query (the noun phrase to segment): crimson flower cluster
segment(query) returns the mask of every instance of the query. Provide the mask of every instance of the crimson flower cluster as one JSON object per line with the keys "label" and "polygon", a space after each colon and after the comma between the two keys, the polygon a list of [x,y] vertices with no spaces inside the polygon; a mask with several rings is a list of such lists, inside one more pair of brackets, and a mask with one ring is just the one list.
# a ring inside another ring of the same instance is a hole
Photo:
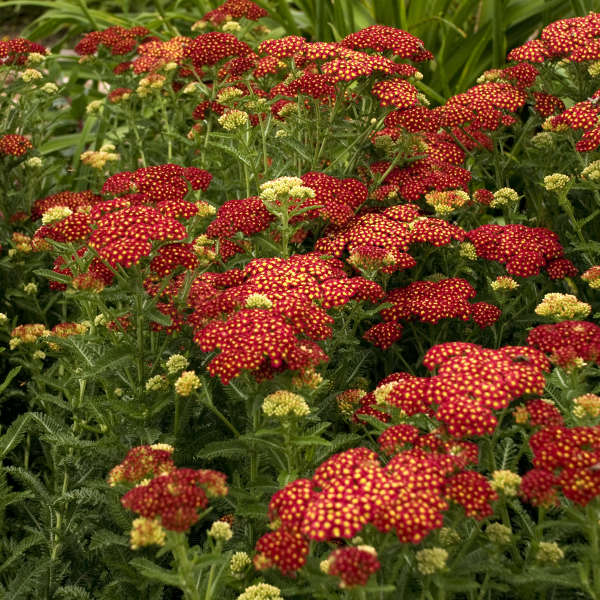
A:
{"label": "crimson flower cluster", "polygon": [[[385,322],[395,322],[399,320],[416,320],[427,323],[435,324],[444,319],[460,319],[464,321],[471,319],[482,328],[493,325],[501,315],[501,311],[496,306],[483,302],[472,304],[468,301],[476,295],[476,291],[465,279],[457,278],[448,278],[437,282],[427,281],[416,281],[403,288],[394,289],[383,298],[382,303],[393,305],[382,310],[381,314]],[[381,340],[377,334],[380,330],[371,328],[365,335],[376,345],[385,349],[389,347],[389,341],[385,335]]]}
{"label": "crimson flower cluster", "polygon": [[160,518],[161,526],[168,530],[181,532],[187,530],[198,521],[198,510],[207,507],[210,498],[227,495],[228,489],[226,483],[226,475],[218,471],[202,469],[177,468],[172,459],[173,447],[163,444],[139,446],[131,449],[122,463],[112,469],[108,477],[109,484],[114,485],[122,483],[135,485],[121,499],[123,506],[149,519]]}
{"label": "crimson flower cluster", "polygon": [[597,467],[600,462],[600,427],[577,427],[551,426],[542,429],[532,435],[529,441],[533,454],[534,468],[523,476],[521,484],[521,494],[526,500],[535,505],[549,506],[558,505],[560,491],[568,499],[583,506],[600,495],[600,472]]}
{"label": "crimson flower cluster", "polygon": [[[492,513],[491,503],[497,496],[484,476],[475,472],[463,471],[464,461],[452,454],[415,448],[398,453],[383,467],[376,453],[361,446],[333,456],[319,466],[311,479],[300,479],[292,482],[273,496],[269,505],[269,516],[277,529],[262,536],[256,544],[255,566],[260,569],[275,567],[284,573],[293,573],[305,564],[311,540],[333,542],[354,537],[369,523],[382,532],[394,532],[400,542],[415,544],[420,542],[432,531],[442,526],[444,513],[449,507],[449,500],[464,506],[467,515],[481,518]],[[351,585],[362,584],[368,572],[359,577],[356,569],[351,569],[357,576]]]}
{"label": "crimson flower cluster", "polygon": [[[503,410],[519,397],[540,395],[544,392],[545,381],[544,372],[550,371],[550,363],[541,352],[528,347],[506,347],[495,350],[464,342],[449,342],[432,347],[425,355],[423,364],[436,373],[429,377],[418,377],[405,373],[395,373],[384,379],[375,391],[362,396],[354,418],[360,420],[361,415],[370,415],[386,422],[390,421],[390,416],[377,408],[387,405],[398,409],[408,416],[423,414],[434,417],[442,424],[445,432],[453,438],[460,439],[493,433],[498,423],[493,411]],[[401,429],[399,433],[401,442],[415,443],[414,431]],[[387,439],[388,433],[382,444],[388,448],[397,443],[396,438]]]}
{"label": "crimson flower cluster", "polygon": [[534,276],[540,273],[541,268],[545,268],[549,276],[553,279],[559,279],[575,275],[579,272],[570,260],[564,258],[564,251],[559,241],[557,234],[545,228],[539,227],[533,228],[518,224],[512,225],[499,225],[492,224],[481,226],[467,233],[467,238],[475,247],[478,257],[500,262],[506,265],[506,269],[509,274],[524,277]]}
{"label": "crimson flower cluster", "polygon": [[526,342],[531,346],[538,349],[548,355],[553,362],[563,367],[571,367],[577,365],[578,361],[593,362],[598,363],[600,356],[600,327],[592,322],[580,321],[563,321],[558,323],[537,326],[530,331]]}
{"label": "crimson flower cluster", "polygon": [[533,39],[510,51],[507,57],[509,61],[526,61],[534,63],[541,63],[566,59],[575,63],[600,60],[600,14],[591,12],[583,17],[577,17],[558,20],[545,27],[541,32],[539,38]]}
{"label": "crimson flower cluster", "polygon": [[201,20],[211,23],[213,26],[217,26],[228,20],[237,20],[241,18],[245,18],[249,20],[255,21],[268,15],[267,11],[250,0],[228,0],[215,9],[206,13]]}
{"label": "crimson flower cluster", "polygon": [[37,53],[45,55],[49,52],[45,47],[37,43],[24,38],[16,38],[12,39],[4,39],[0,40],[0,65],[4,64],[8,65],[12,64],[21,65],[26,62],[29,53]]}
{"label": "crimson flower cluster", "polygon": [[19,157],[23,155],[34,147],[27,138],[21,135],[15,134],[7,134],[0,137],[0,156],[8,156]]}
{"label": "crimson flower cluster", "polygon": [[379,257],[383,249],[382,262],[388,263],[380,269],[385,273],[391,273],[400,269],[407,269],[415,266],[417,261],[407,252],[412,244],[425,243],[438,247],[450,244],[454,240],[461,241],[465,239],[465,232],[459,227],[443,220],[422,215],[418,205],[406,204],[386,208],[380,212],[370,212],[352,219],[345,227],[330,227],[322,238],[315,243],[315,250],[339,257],[347,250],[352,257],[355,252],[366,259]]}
{"label": "crimson flower cluster", "polygon": [[313,253],[296,255],[287,260],[278,258],[253,260],[242,271],[232,270],[222,274],[206,273],[197,278],[192,285],[188,301],[194,310],[188,321],[195,329],[194,339],[203,351],[222,350],[208,365],[209,374],[219,376],[225,384],[245,369],[253,372],[259,378],[269,377],[283,368],[304,370],[328,359],[315,342],[330,337],[333,319],[324,311],[329,308],[342,306],[352,299],[376,302],[384,294],[379,285],[361,277],[348,277],[340,261]]}
{"label": "crimson flower cluster", "polygon": [[133,51],[139,42],[148,36],[150,32],[147,28],[140,26],[133,27],[129,29],[116,25],[103,30],[87,33],[78,43],[75,47],[75,52],[82,56],[87,56],[95,54],[98,50],[100,46],[104,46],[110,50],[112,55],[123,55]]}

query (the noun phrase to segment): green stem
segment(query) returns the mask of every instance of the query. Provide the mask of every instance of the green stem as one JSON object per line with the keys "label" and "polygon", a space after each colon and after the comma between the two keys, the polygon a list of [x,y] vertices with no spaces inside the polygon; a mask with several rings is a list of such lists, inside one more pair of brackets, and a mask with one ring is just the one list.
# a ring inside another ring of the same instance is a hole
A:
{"label": "green stem", "polygon": [[180,580],[180,587],[184,593],[185,600],[201,600],[199,592],[194,583],[193,566],[188,556],[188,546],[185,534],[181,533],[174,534],[176,541],[172,548],[172,552],[177,566],[177,573]]}
{"label": "green stem", "polygon": [[220,419],[223,424],[233,433],[235,437],[239,437],[241,434],[233,424],[215,407],[211,397],[209,395],[206,386],[202,386],[204,391],[206,400],[203,404]]}

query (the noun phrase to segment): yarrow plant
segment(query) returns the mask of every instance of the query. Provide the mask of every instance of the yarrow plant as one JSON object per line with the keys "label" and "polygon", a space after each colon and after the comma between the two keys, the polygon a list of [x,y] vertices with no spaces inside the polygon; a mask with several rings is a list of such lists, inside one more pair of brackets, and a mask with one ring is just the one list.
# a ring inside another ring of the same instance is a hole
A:
{"label": "yarrow plant", "polygon": [[[418,25],[425,37],[384,24],[342,31],[339,21],[349,4],[330,5],[336,42],[309,37],[298,6],[281,1],[277,15],[249,0],[229,0],[206,13],[175,11],[163,3],[122,21],[81,5],[83,32],[69,54],[67,35],[54,54],[25,37],[0,40],[0,341],[2,424],[0,431],[0,590],[9,598],[167,598],[236,600],[415,598],[427,599],[600,598],[600,418],[599,235],[600,171],[600,16],[594,12],[545,24],[501,64],[499,38],[491,45],[496,65],[465,90],[431,87],[458,66],[426,49],[435,37]],[[479,37],[486,32],[484,12],[476,18]]]}

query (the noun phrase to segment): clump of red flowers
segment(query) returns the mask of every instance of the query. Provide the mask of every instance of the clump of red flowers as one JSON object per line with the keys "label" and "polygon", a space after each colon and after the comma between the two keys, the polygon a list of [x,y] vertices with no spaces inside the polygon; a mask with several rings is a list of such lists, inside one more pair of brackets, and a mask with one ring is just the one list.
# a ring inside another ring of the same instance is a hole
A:
{"label": "clump of red flowers", "polygon": [[600,327],[592,322],[580,321],[563,321],[558,323],[537,326],[530,331],[527,340],[529,345],[540,350],[548,355],[552,361],[560,366],[567,367],[575,366],[578,362],[597,362],[600,357]]}

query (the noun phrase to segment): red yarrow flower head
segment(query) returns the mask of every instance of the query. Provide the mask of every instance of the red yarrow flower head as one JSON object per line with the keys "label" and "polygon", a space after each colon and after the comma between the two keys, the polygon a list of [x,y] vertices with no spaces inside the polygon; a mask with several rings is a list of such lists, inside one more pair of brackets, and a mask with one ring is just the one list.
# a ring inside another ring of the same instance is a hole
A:
{"label": "red yarrow flower head", "polygon": [[7,134],[0,137],[0,155],[18,157],[22,156],[29,150],[33,149],[33,146],[29,140],[23,136],[16,134]]}
{"label": "red yarrow flower head", "polygon": [[172,460],[173,448],[165,444],[158,444],[153,446],[147,445],[139,446],[131,449],[123,461],[111,470],[108,476],[108,482],[112,487],[118,483],[124,483],[135,484],[145,479],[168,473],[176,468]]}
{"label": "red yarrow flower head", "polygon": [[467,516],[480,520],[493,514],[491,502],[498,499],[498,495],[494,490],[487,479],[481,474],[471,471],[466,471],[457,474],[450,478],[445,488],[446,497],[463,507]]}
{"label": "red yarrow flower head", "polygon": [[4,39],[0,40],[0,65],[5,64],[14,64],[21,65],[26,63],[28,58],[28,54],[35,53],[45,55],[50,52],[45,47],[37,43],[24,38],[15,38],[13,39]]}
{"label": "red yarrow flower head", "polygon": [[378,559],[375,549],[369,546],[347,546],[334,550],[326,560],[326,570],[327,574],[340,577],[340,587],[344,589],[366,585],[370,576],[379,570],[381,565]]}
{"label": "red yarrow flower head", "polygon": [[184,532],[199,520],[197,510],[207,507],[209,496],[221,496],[227,494],[226,476],[216,471],[181,468],[159,476],[155,477],[146,484],[138,485],[125,494],[122,499],[123,506],[149,519],[160,517],[162,526],[168,530]]}

